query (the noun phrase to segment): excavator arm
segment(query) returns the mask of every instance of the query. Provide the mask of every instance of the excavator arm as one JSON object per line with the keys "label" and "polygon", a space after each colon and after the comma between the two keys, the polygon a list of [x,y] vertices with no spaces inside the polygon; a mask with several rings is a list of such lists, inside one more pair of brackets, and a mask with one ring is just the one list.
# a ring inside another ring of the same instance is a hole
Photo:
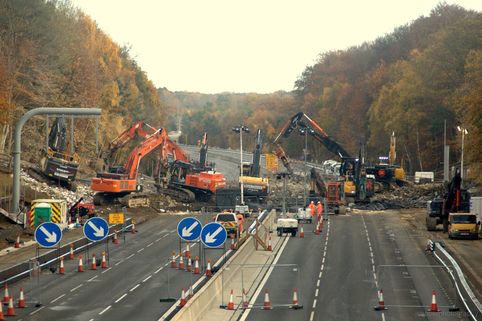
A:
{"label": "excavator arm", "polygon": [[260,162],[262,147],[262,140],[261,129],[258,129],[255,140],[255,148],[253,154],[253,162],[251,166],[249,176],[254,177],[259,177],[260,175]]}
{"label": "excavator arm", "polygon": [[206,131],[203,135],[203,138],[201,142],[200,154],[199,158],[200,168],[204,169],[207,165],[207,161],[208,143],[207,135]]}

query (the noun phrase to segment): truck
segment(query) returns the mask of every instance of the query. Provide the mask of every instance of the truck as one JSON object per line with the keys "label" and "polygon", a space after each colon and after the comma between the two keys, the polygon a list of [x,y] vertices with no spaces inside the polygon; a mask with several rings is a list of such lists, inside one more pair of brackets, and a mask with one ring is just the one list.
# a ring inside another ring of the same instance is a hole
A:
{"label": "truck", "polygon": [[277,219],[277,236],[281,236],[286,233],[289,234],[294,237],[297,234],[298,230],[298,226],[299,224],[297,219],[286,216],[287,217],[281,217]]}
{"label": "truck", "polygon": [[481,221],[477,222],[477,216],[473,213],[449,213],[449,223],[448,235],[449,239],[462,238],[466,238],[478,240],[479,236],[479,232],[480,222]]}
{"label": "truck", "polygon": [[243,221],[239,219],[238,218],[236,214],[231,212],[224,212],[222,213],[218,213],[215,218],[215,222],[219,223],[225,228],[228,235],[233,235],[237,236],[237,235],[242,233],[243,231]]}

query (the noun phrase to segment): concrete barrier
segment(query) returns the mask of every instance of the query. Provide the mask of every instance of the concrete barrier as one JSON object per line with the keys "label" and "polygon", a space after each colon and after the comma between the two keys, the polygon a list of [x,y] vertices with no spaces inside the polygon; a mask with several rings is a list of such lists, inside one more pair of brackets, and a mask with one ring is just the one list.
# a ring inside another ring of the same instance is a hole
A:
{"label": "concrete barrier", "polygon": [[[256,251],[254,239],[251,235],[241,247],[206,284],[202,287],[200,291],[195,294],[193,298],[189,300],[185,306],[171,318],[171,320],[198,321],[204,318],[207,311],[215,309],[219,309],[220,304],[222,301],[223,291],[230,287],[230,282],[239,272],[243,265]],[[259,225],[264,225],[268,230],[273,224],[277,213],[273,210],[268,215],[264,221]],[[162,316],[158,321],[167,320],[166,316]]]}

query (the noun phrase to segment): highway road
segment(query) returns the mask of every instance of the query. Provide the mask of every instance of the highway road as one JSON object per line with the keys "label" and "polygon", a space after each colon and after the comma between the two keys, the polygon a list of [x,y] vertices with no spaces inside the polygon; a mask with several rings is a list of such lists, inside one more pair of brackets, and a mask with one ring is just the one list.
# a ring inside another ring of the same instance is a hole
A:
{"label": "highway road", "polygon": [[[331,216],[329,222],[325,224],[321,237],[307,232],[305,238],[289,238],[277,263],[279,264],[267,278],[265,284],[261,283],[258,297],[251,298],[257,308],[248,309],[239,320],[360,320],[468,320],[468,315],[464,312],[449,312],[448,308],[455,304],[462,308],[455,296],[454,289],[445,272],[439,267],[429,267],[438,265],[431,254],[426,254],[420,246],[420,236],[400,228],[395,214],[360,214],[352,213],[347,215]],[[436,290],[438,307],[445,312],[439,313],[426,312],[431,303],[431,291]],[[293,288],[297,288],[299,302],[303,305],[303,309],[296,310],[288,308],[292,298]],[[374,307],[378,305],[377,293],[381,288],[384,293],[384,300],[388,310],[375,312]],[[267,288],[273,310],[264,310],[260,308],[264,302],[264,292]],[[298,274],[282,265],[298,264]],[[305,226],[305,231],[311,230]]]}
{"label": "highway road", "polygon": [[[84,260],[85,272],[77,273],[78,258],[73,261],[65,261],[66,274],[62,276],[46,271],[41,274],[37,285],[37,278],[24,280],[9,287],[17,300],[20,287],[24,287],[28,308],[24,309],[16,309],[16,320],[67,320],[71,321],[100,320],[156,320],[172,306],[173,302],[160,302],[161,299],[174,298],[179,299],[182,287],[186,289],[198,279],[198,275],[170,268],[169,261],[172,250],[179,250],[179,238],[176,231],[177,222],[183,217],[178,215],[165,215],[137,226],[138,233],[134,234],[126,233],[126,242],[118,245],[109,244],[110,253],[109,268],[92,271]],[[212,250],[205,255],[214,263],[222,254],[222,250]],[[98,255],[106,248],[103,244],[89,251],[91,256],[94,251]],[[198,255],[199,245],[190,248],[192,255]],[[43,304],[39,307],[34,307],[38,299]]]}

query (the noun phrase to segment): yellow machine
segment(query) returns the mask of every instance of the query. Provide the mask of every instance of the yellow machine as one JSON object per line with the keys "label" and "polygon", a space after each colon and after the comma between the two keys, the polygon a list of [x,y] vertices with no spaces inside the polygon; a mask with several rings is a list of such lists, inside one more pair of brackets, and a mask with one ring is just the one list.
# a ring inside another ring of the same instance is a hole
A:
{"label": "yellow machine", "polygon": [[470,213],[449,213],[449,228],[448,233],[450,239],[457,238],[463,238],[478,239],[478,234],[479,226],[477,222],[477,218],[476,214]]}

